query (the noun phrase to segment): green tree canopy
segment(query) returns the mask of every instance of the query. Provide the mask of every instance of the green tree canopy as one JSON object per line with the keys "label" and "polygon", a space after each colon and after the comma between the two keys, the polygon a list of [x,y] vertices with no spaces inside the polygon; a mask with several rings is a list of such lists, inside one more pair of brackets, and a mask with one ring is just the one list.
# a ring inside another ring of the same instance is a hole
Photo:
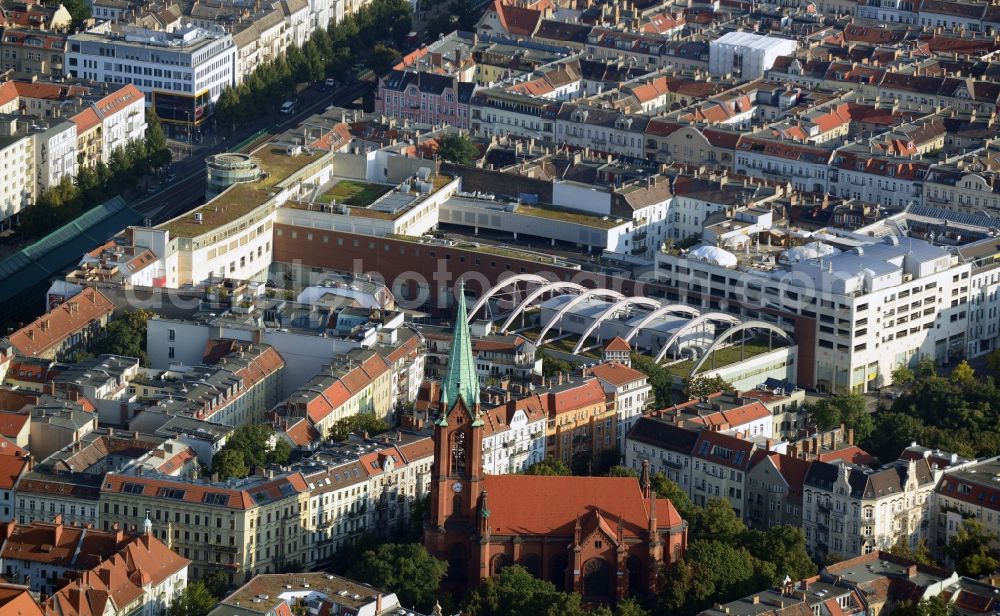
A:
{"label": "green tree canopy", "polygon": [[585,613],[582,607],[579,595],[560,592],[552,583],[536,578],[518,564],[504,568],[497,576],[485,580],[471,592],[466,602],[464,613],[470,616],[521,616],[529,614],[540,616],[579,616]]}
{"label": "green tree canopy", "polygon": [[379,76],[387,74],[399,60],[401,56],[399,52],[395,49],[382,43],[377,43],[368,58],[367,62],[368,66]]}
{"label": "green tree canopy", "polygon": [[743,543],[755,558],[773,563],[776,578],[770,580],[772,584],[780,583],[786,575],[795,581],[813,576],[817,571],[816,565],[809,556],[806,547],[805,535],[803,529],[787,525],[775,525],[765,531],[755,530],[748,530]]}
{"label": "green tree canopy", "polygon": [[613,465],[606,474],[611,477],[630,477],[637,478],[638,474],[635,470],[629,467],[620,465]]}
{"label": "green tree canopy", "polygon": [[861,443],[865,450],[877,457],[881,462],[888,463],[897,459],[903,450],[915,441],[920,442],[926,428],[918,416],[896,411],[886,410],[874,413],[873,418],[874,428],[869,438]]}
{"label": "green tree canopy", "polygon": [[955,535],[946,547],[946,554],[951,558],[957,572],[961,575],[977,578],[996,571],[1000,565],[997,551],[991,547],[993,542],[997,540],[997,536],[987,530],[980,521],[972,517],[964,520]]}
{"label": "green tree canopy", "polygon": [[923,565],[934,566],[940,566],[931,553],[925,541],[921,541],[916,549],[911,549],[907,544],[905,537],[901,537],[887,552],[897,556],[908,559]]}
{"label": "green tree canopy", "polygon": [[213,596],[202,582],[194,582],[188,584],[184,589],[170,604],[167,612],[168,616],[204,616],[217,605],[217,598]]}
{"label": "green tree canopy", "polygon": [[147,321],[155,315],[150,311],[142,309],[135,309],[123,313],[113,320],[104,328],[103,335],[95,340],[90,347],[90,351],[96,355],[109,354],[138,358],[143,366],[148,366],[148,359],[146,353],[146,341]]}
{"label": "green tree canopy", "polygon": [[571,373],[577,368],[574,364],[568,361],[550,355],[539,349],[537,355],[542,361],[542,366],[543,376],[549,378],[561,373]]}
{"label": "green tree canopy", "polygon": [[695,376],[694,378],[685,380],[684,389],[684,394],[688,399],[701,398],[719,392],[731,390],[733,389],[731,384],[721,377],[717,376],[708,377],[706,376]]}
{"label": "green tree canopy", "polygon": [[893,616],[951,616],[954,612],[954,605],[944,600],[940,594],[931,598],[921,600],[917,602],[911,600],[903,602],[896,606],[892,611]]}
{"label": "green tree canopy", "polygon": [[441,581],[447,570],[447,564],[435,558],[420,544],[383,544],[372,550],[365,551],[357,562],[350,568],[349,576],[377,587],[387,589],[395,593],[403,605],[428,614],[433,608]]}
{"label": "green tree canopy", "polygon": [[698,512],[694,524],[694,533],[697,537],[708,538],[720,541],[735,543],[739,542],[747,530],[745,525],[735,513],[728,500],[722,499],[711,499],[706,503],[705,507]]}
{"label": "green tree canopy", "polygon": [[810,408],[812,418],[821,429],[828,430],[838,427],[842,423],[847,428],[854,429],[856,441],[866,441],[871,435],[874,429],[874,421],[866,406],[866,401],[863,395],[855,393],[836,395],[821,399]]}
{"label": "green tree canopy", "polygon": [[659,498],[669,499],[683,519],[689,522],[695,520],[698,514],[698,509],[692,502],[687,493],[675,482],[666,477],[663,472],[652,474],[651,481],[651,488],[656,493]]}
{"label": "green tree canopy", "polygon": [[363,412],[340,419],[331,426],[328,433],[328,437],[335,441],[346,441],[352,433],[361,435],[367,433],[369,437],[389,431],[389,427],[385,420],[376,416],[372,413]]}
{"label": "green tree canopy", "polygon": [[[270,464],[283,464],[287,462],[291,452],[291,447],[287,441],[277,437],[271,427],[263,424],[249,424],[237,428],[230,436],[225,445],[213,458],[213,472],[218,473],[220,480],[232,477],[243,478],[256,467],[264,467]],[[243,466],[238,465],[236,455],[242,458]],[[243,474],[228,474],[238,472]]]}
{"label": "green tree canopy", "polygon": [[479,152],[471,138],[465,135],[454,133],[449,133],[437,140],[439,145],[438,154],[442,159],[456,164],[465,165],[469,165],[479,157]]}
{"label": "green tree canopy", "polygon": [[633,368],[645,374],[654,394],[654,403],[657,408],[664,408],[671,405],[674,400],[674,377],[665,367],[655,362],[653,358],[643,354],[633,352],[631,356],[631,363]]}
{"label": "green tree canopy", "polygon": [[565,463],[558,459],[551,457],[546,457],[541,461],[534,464],[525,470],[523,474],[528,475],[561,476],[569,476],[572,474],[571,470]]}
{"label": "green tree canopy", "polygon": [[204,577],[201,581],[209,593],[214,597],[221,599],[225,598],[229,593],[230,584],[226,573],[220,569],[215,569]]}

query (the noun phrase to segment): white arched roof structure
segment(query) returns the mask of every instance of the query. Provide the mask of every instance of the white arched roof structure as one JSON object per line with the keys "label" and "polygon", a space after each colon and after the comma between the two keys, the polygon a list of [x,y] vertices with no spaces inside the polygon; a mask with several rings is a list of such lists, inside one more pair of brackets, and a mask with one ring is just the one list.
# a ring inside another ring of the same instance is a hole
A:
{"label": "white arched roof structure", "polygon": [[559,309],[555,315],[547,322],[541,331],[536,342],[537,347],[541,347],[544,342],[545,336],[554,324],[560,322],[566,312],[576,305],[592,297],[601,297],[610,298],[619,301],[625,299],[625,296],[619,292],[608,289],[592,289],[580,294],[569,301]]}
{"label": "white arched roof structure", "polygon": [[657,318],[665,314],[674,313],[686,313],[692,317],[696,317],[700,315],[700,311],[690,306],[679,304],[669,304],[658,307],[640,320],[629,332],[624,338],[625,342],[630,342],[633,337],[644,327]]}
{"label": "white arched roof structure", "polygon": [[657,363],[661,362],[669,348],[684,334],[698,326],[709,321],[723,321],[735,324],[739,324],[739,319],[731,315],[718,312],[709,312],[693,319],[679,328],[665,343],[661,348],[654,360]]}
{"label": "white arched roof structure", "polygon": [[542,286],[530,292],[525,298],[511,313],[498,330],[504,334],[519,314],[520,314],[527,308],[537,299],[548,292],[559,289],[574,290],[582,293],[586,291],[586,288],[579,284],[572,282],[557,281]]}
{"label": "white arched roof structure", "polygon": [[572,352],[574,354],[579,353],[583,345],[589,337],[600,325],[607,318],[626,306],[633,305],[640,305],[654,309],[660,307],[660,303],[654,299],[638,296],[634,296],[619,300],[595,318],[588,328],[582,334]]}
{"label": "white arched roof structure", "polygon": [[495,295],[501,290],[521,282],[529,282],[544,285],[550,284],[550,280],[535,274],[517,274],[503,279],[484,293],[468,311],[468,322],[473,322],[475,316],[482,307]]}
{"label": "white arched roof structure", "polygon": [[705,362],[711,354],[717,350],[720,346],[734,335],[748,329],[764,329],[777,334],[787,341],[793,340],[789,334],[775,325],[762,321],[755,320],[742,323],[725,331],[712,342],[705,350],[699,359],[691,369],[689,376],[693,376]]}

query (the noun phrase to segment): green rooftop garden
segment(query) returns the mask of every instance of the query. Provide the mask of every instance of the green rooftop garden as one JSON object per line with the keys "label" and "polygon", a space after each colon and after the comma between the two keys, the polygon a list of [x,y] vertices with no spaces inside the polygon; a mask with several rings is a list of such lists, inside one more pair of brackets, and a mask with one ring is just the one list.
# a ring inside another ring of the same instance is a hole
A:
{"label": "green rooftop garden", "polygon": [[[288,156],[285,147],[266,145],[251,154],[257,160],[265,176],[255,182],[234,185],[208,203],[175,219],[162,224],[160,228],[166,228],[172,237],[198,237],[249,213],[269,200],[268,191],[300,170],[323,156],[325,152],[316,151],[311,154],[301,153],[295,156]],[[203,215],[200,224],[194,220],[195,212]]]}
{"label": "green rooftop garden", "polygon": [[[746,341],[742,346],[738,343],[718,349],[705,362],[701,368],[702,372],[720,368],[783,347],[783,342],[779,339],[774,340],[769,348],[767,335],[759,335]],[[685,360],[666,366],[669,372],[681,378],[687,377],[696,362],[691,360]],[[669,352],[665,358],[668,362],[670,358]]]}
{"label": "green rooftop garden", "polygon": [[356,207],[368,207],[378,199],[392,190],[392,186],[362,182],[353,180],[340,180],[329,190],[317,198],[317,202],[330,203],[334,201]]}

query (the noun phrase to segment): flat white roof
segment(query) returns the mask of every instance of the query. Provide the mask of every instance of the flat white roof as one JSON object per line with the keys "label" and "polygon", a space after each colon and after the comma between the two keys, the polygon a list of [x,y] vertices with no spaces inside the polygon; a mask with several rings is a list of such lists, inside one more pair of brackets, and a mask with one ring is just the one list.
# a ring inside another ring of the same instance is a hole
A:
{"label": "flat white roof", "polygon": [[711,42],[711,44],[723,44],[757,49],[784,48],[790,45],[797,46],[796,41],[790,39],[760,35],[747,32],[730,32]]}

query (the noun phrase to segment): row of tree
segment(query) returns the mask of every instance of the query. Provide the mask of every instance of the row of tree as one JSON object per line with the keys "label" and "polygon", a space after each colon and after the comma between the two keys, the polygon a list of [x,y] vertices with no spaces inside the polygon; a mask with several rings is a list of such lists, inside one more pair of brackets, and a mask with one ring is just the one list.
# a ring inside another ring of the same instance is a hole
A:
{"label": "row of tree", "polygon": [[397,49],[406,37],[412,25],[412,8],[406,0],[375,0],[336,23],[331,23],[327,29],[317,28],[301,48],[291,44],[285,55],[256,68],[240,85],[224,89],[215,107],[214,114],[219,126],[233,128],[268,113],[273,113],[299,84],[330,77],[343,81],[348,79],[357,63],[366,61],[376,73],[384,73],[400,58]]}
{"label": "row of tree", "polygon": [[26,237],[40,237],[69,222],[87,210],[135,186],[138,180],[169,164],[171,157],[164,132],[156,116],[150,112],[147,116],[147,127],[144,139],[130,143],[113,151],[108,162],[99,161],[93,166],[80,167],[74,179],[64,176],[61,182],[41,194],[37,202],[20,215],[20,230]]}

